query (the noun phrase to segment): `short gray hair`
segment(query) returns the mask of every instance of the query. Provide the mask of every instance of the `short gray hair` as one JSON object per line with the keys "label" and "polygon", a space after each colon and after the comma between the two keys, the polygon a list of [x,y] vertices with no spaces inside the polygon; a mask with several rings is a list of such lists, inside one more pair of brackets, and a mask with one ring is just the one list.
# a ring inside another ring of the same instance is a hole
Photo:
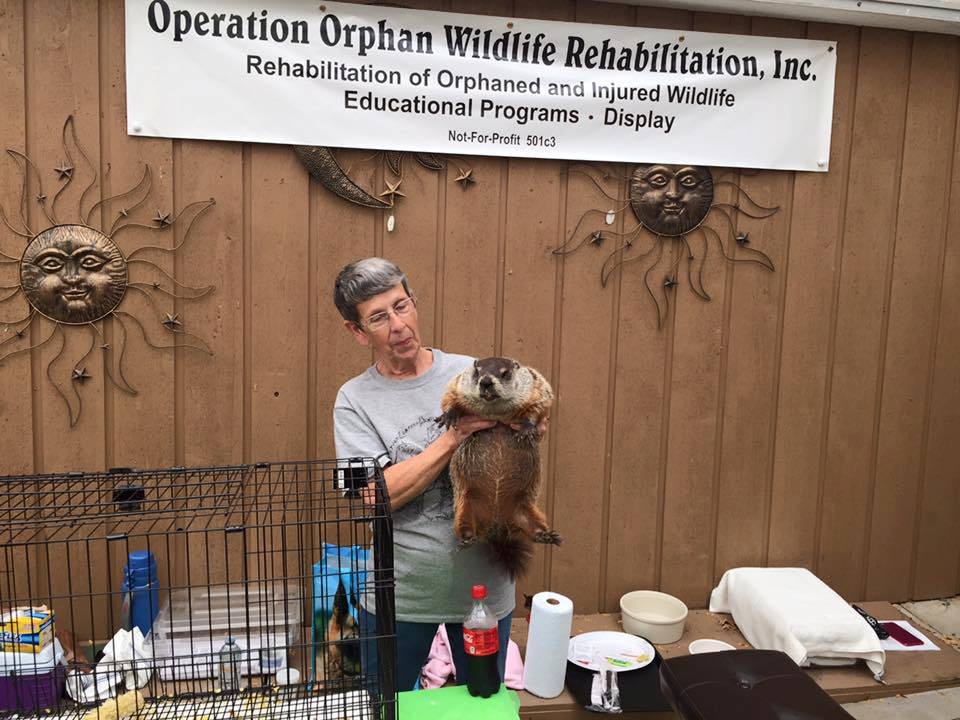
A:
{"label": "short gray hair", "polygon": [[337,276],[334,286],[333,298],[338,311],[345,320],[355,323],[360,321],[356,308],[359,303],[389,290],[399,283],[402,285],[408,296],[412,295],[406,276],[393,262],[379,257],[370,257],[346,265]]}

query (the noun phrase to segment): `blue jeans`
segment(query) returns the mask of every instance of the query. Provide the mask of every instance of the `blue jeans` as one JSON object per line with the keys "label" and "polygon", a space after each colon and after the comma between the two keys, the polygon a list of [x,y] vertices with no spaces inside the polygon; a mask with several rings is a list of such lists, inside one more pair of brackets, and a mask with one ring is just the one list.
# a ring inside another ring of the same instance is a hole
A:
{"label": "blue jeans", "polygon": [[[397,654],[396,663],[397,691],[412,690],[427,659],[432,642],[438,627],[437,623],[398,622],[396,624]],[[455,667],[458,684],[467,684],[467,657],[464,649],[462,633],[462,623],[445,623]],[[378,664],[376,640],[361,640],[361,664],[365,677],[376,676]],[[498,622],[499,649],[498,664],[501,682],[504,676],[507,649],[512,619],[512,613]],[[361,638],[377,638],[376,617],[361,607],[359,621]]]}

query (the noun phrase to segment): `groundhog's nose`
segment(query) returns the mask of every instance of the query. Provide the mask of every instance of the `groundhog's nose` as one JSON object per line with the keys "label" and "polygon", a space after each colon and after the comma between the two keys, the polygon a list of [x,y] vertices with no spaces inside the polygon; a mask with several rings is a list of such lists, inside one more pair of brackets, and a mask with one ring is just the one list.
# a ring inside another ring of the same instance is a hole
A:
{"label": "groundhog's nose", "polygon": [[482,377],[479,384],[481,389],[487,390],[493,386],[493,382],[492,378],[488,377]]}

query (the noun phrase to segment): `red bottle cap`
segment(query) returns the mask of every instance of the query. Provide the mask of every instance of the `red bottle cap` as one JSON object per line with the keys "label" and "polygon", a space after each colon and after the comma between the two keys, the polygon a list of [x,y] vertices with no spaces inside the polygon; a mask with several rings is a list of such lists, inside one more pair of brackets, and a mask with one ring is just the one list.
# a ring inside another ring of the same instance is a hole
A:
{"label": "red bottle cap", "polygon": [[480,584],[472,586],[472,598],[475,600],[479,600],[485,598],[487,594],[487,591],[485,585]]}

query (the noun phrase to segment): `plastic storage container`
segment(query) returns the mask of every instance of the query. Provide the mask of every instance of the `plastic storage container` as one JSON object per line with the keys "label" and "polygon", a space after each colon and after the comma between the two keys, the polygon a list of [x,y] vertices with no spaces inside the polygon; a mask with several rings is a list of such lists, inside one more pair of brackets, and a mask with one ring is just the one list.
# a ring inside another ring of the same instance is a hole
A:
{"label": "plastic storage container", "polygon": [[159,586],[156,561],[152,553],[148,551],[135,551],[128,554],[128,562],[124,569],[124,575],[121,587],[122,596],[121,609],[121,616],[124,629],[132,630],[134,626],[139,627],[144,636],[149,633],[160,609]]}
{"label": "plastic storage container", "polygon": [[64,690],[66,675],[66,669],[63,663],[63,652],[59,641],[55,641],[37,653],[0,652],[0,712],[24,712],[33,713],[56,705]]}
{"label": "plastic storage container", "polygon": [[39,653],[51,644],[53,637],[54,614],[45,607],[20,607],[4,613],[0,618],[0,652],[15,653]]}
{"label": "plastic storage container", "polygon": [[[219,651],[228,635],[233,637],[241,648],[240,673],[247,676],[274,672],[287,666],[287,649],[297,643],[300,635],[301,606],[299,589],[294,585],[251,583],[246,587],[239,585],[173,591],[169,605],[163,606],[153,625],[153,630],[149,639],[153,650],[155,668],[163,681],[218,677]],[[269,668],[261,668],[262,649],[275,649]]]}

